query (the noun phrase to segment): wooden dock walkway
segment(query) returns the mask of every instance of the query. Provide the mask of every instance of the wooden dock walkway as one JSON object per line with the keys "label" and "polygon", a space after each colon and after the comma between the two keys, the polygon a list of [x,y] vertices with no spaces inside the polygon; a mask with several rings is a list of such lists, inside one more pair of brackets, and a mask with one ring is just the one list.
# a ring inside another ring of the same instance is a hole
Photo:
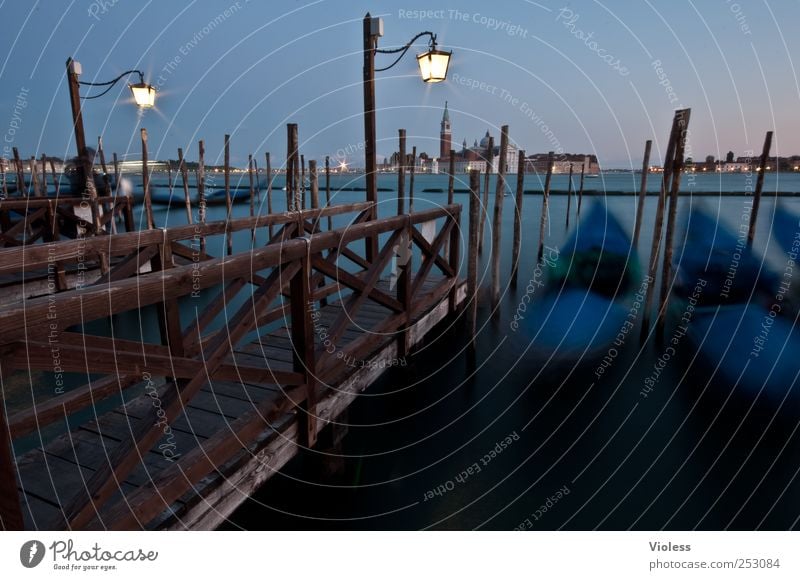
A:
{"label": "wooden dock walkway", "polygon": [[[0,308],[0,381],[7,382],[20,372],[61,373],[89,381],[51,397],[33,398],[23,409],[0,409],[0,527],[7,529],[213,529],[302,448],[313,446],[321,430],[339,417],[358,395],[466,300],[466,284],[460,277],[460,205],[373,220],[373,204],[363,203],[231,220],[5,249],[0,254],[0,278],[27,274],[56,278],[80,261],[97,274],[84,288],[59,283],[55,291],[20,294],[18,302]],[[273,233],[269,244],[221,258],[198,254],[197,238],[265,228]],[[155,311],[159,341],[120,339],[114,326]],[[59,431],[45,443],[18,455],[8,455],[15,444],[51,429]],[[323,232],[320,224],[331,215],[354,214],[348,227]],[[184,313],[200,292],[209,298],[189,321]],[[372,261],[363,258],[365,245],[377,248]],[[111,333],[96,331],[98,321],[110,326]]]}

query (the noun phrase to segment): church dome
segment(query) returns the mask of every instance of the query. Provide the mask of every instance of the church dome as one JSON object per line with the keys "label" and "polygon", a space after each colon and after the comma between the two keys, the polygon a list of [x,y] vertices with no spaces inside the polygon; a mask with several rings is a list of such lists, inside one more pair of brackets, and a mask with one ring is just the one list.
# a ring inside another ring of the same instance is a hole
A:
{"label": "church dome", "polygon": [[487,149],[489,145],[489,141],[490,137],[489,131],[487,130],[485,135],[481,140],[479,144],[479,145],[481,149]]}

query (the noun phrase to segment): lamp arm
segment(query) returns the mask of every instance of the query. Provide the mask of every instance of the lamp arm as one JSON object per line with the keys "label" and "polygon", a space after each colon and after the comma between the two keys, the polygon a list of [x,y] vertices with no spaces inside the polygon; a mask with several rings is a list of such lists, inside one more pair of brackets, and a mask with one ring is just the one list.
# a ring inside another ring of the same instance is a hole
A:
{"label": "lamp arm", "polygon": [[101,83],[96,83],[85,81],[79,81],[79,84],[89,86],[106,86],[110,85],[112,86],[125,76],[135,73],[139,75],[141,83],[144,83],[144,78],[143,74],[140,70],[135,69],[129,70],[122,73],[117,77],[110,81]]}
{"label": "lamp arm", "polygon": [[389,65],[383,68],[375,69],[376,72],[380,72],[388,70],[395,66],[405,55],[415,41],[424,36],[430,36],[430,46],[435,49],[436,43],[436,35],[429,31],[425,31],[418,34],[402,47],[395,49],[375,49],[375,53],[388,54],[393,54],[400,53],[398,57]]}
{"label": "lamp arm", "polygon": [[124,77],[131,74],[137,73],[140,78],[140,83],[144,83],[144,78],[143,73],[139,70],[134,69],[124,72],[114,79],[110,81],[101,83],[95,83],[84,81],[79,81],[79,85],[92,86],[107,86],[108,88],[99,94],[91,96],[82,96],[81,99],[86,100],[95,99],[103,96],[109,92],[114,87],[116,83]]}

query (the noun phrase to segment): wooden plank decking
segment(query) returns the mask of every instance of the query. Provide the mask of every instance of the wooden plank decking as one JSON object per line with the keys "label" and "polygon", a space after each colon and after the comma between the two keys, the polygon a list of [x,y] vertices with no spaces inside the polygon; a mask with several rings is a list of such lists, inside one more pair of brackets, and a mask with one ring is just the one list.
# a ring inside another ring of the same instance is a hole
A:
{"label": "wooden plank decking", "polygon": [[[144,411],[155,402],[154,396],[144,393],[53,441],[18,458],[18,476],[26,529],[38,529],[59,519],[62,502],[82,492],[89,476],[108,460],[108,454],[144,417]],[[265,421],[253,442],[237,452],[179,500],[163,507],[161,515],[146,524],[148,528],[207,529],[216,527],[242,502],[302,448],[298,435],[298,412],[292,408],[272,421]],[[106,518],[125,503],[127,497],[162,473],[172,463],[171,458],[185,454],[217,434],[229,431],[232,422],[260,406],[272,404],[276,407],[284,397],[281,386],[214,380],[208,382],[184,408],[180,416],[171,426],[171,433],[145,454],[143,462],[119,484],[116,496],[97,512],[99,526],[107,525]],[[373,381],[397,360],[397,339],[388,335],[374,343],[374,348],[363,360],[339,367],[326,382],[317,407],[317,431],[334,419]],[[293,353],[290,328],[283,327],[241,347],[228,356],[229,362],[288,372],[292,370]],[[429,277],[424,284],[420,298],[431,303],[430,308],[416,316],[410,333],[411,344],[419,342],[430,329],[448,314],[447,292],[441,292],[442,277]],[[367,303],[358,312],[335,348],[344,347],[375,327],[392,312],[376,303]],[[342,301],[333,301],[319,310],[315,345],[323,348],[322,329],[329,328],[343,308]],[[396,294],[384,280],[378,286],[389,295]],[[465,285],[459,282],[458,303],[465,298]],[[439,287],[439,296],[431,295]]]}

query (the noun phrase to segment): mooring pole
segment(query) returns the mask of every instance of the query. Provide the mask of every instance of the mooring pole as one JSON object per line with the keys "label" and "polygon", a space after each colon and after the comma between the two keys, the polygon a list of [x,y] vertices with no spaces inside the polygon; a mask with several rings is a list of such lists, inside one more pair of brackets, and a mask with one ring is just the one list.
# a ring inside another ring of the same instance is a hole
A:
{"label": "mooring pole", "polygon": [[761,156],[759,161],[760,167],[757,178],[753,199],[753,205],[750,217],[750,221],[748,233],[748,247],[752,247],[756,229],[756,224],[762,193],[764,178],[773,136],[773,131],[768,131],[766,134]]}
{"label": "mooring pole", "polygon": [[540,219],[539,237],[539,241],[537,253],[537,260],[541,262],[543,255],[545,233],[546,229],[549,204],[549,195],[554,163],[554,152],[551,150],[548,154],[546,179],[542,197],[542,211]]}
{"label": "mooring pole", "polygon": [[649,162],[652,144],[652,140],[646,140],[645,149],[642,166],[640,189],[638,199],[636,218],[632,243],[634,250],[638,245],[639,238],[646,196],[648,175],[649,171]]}

